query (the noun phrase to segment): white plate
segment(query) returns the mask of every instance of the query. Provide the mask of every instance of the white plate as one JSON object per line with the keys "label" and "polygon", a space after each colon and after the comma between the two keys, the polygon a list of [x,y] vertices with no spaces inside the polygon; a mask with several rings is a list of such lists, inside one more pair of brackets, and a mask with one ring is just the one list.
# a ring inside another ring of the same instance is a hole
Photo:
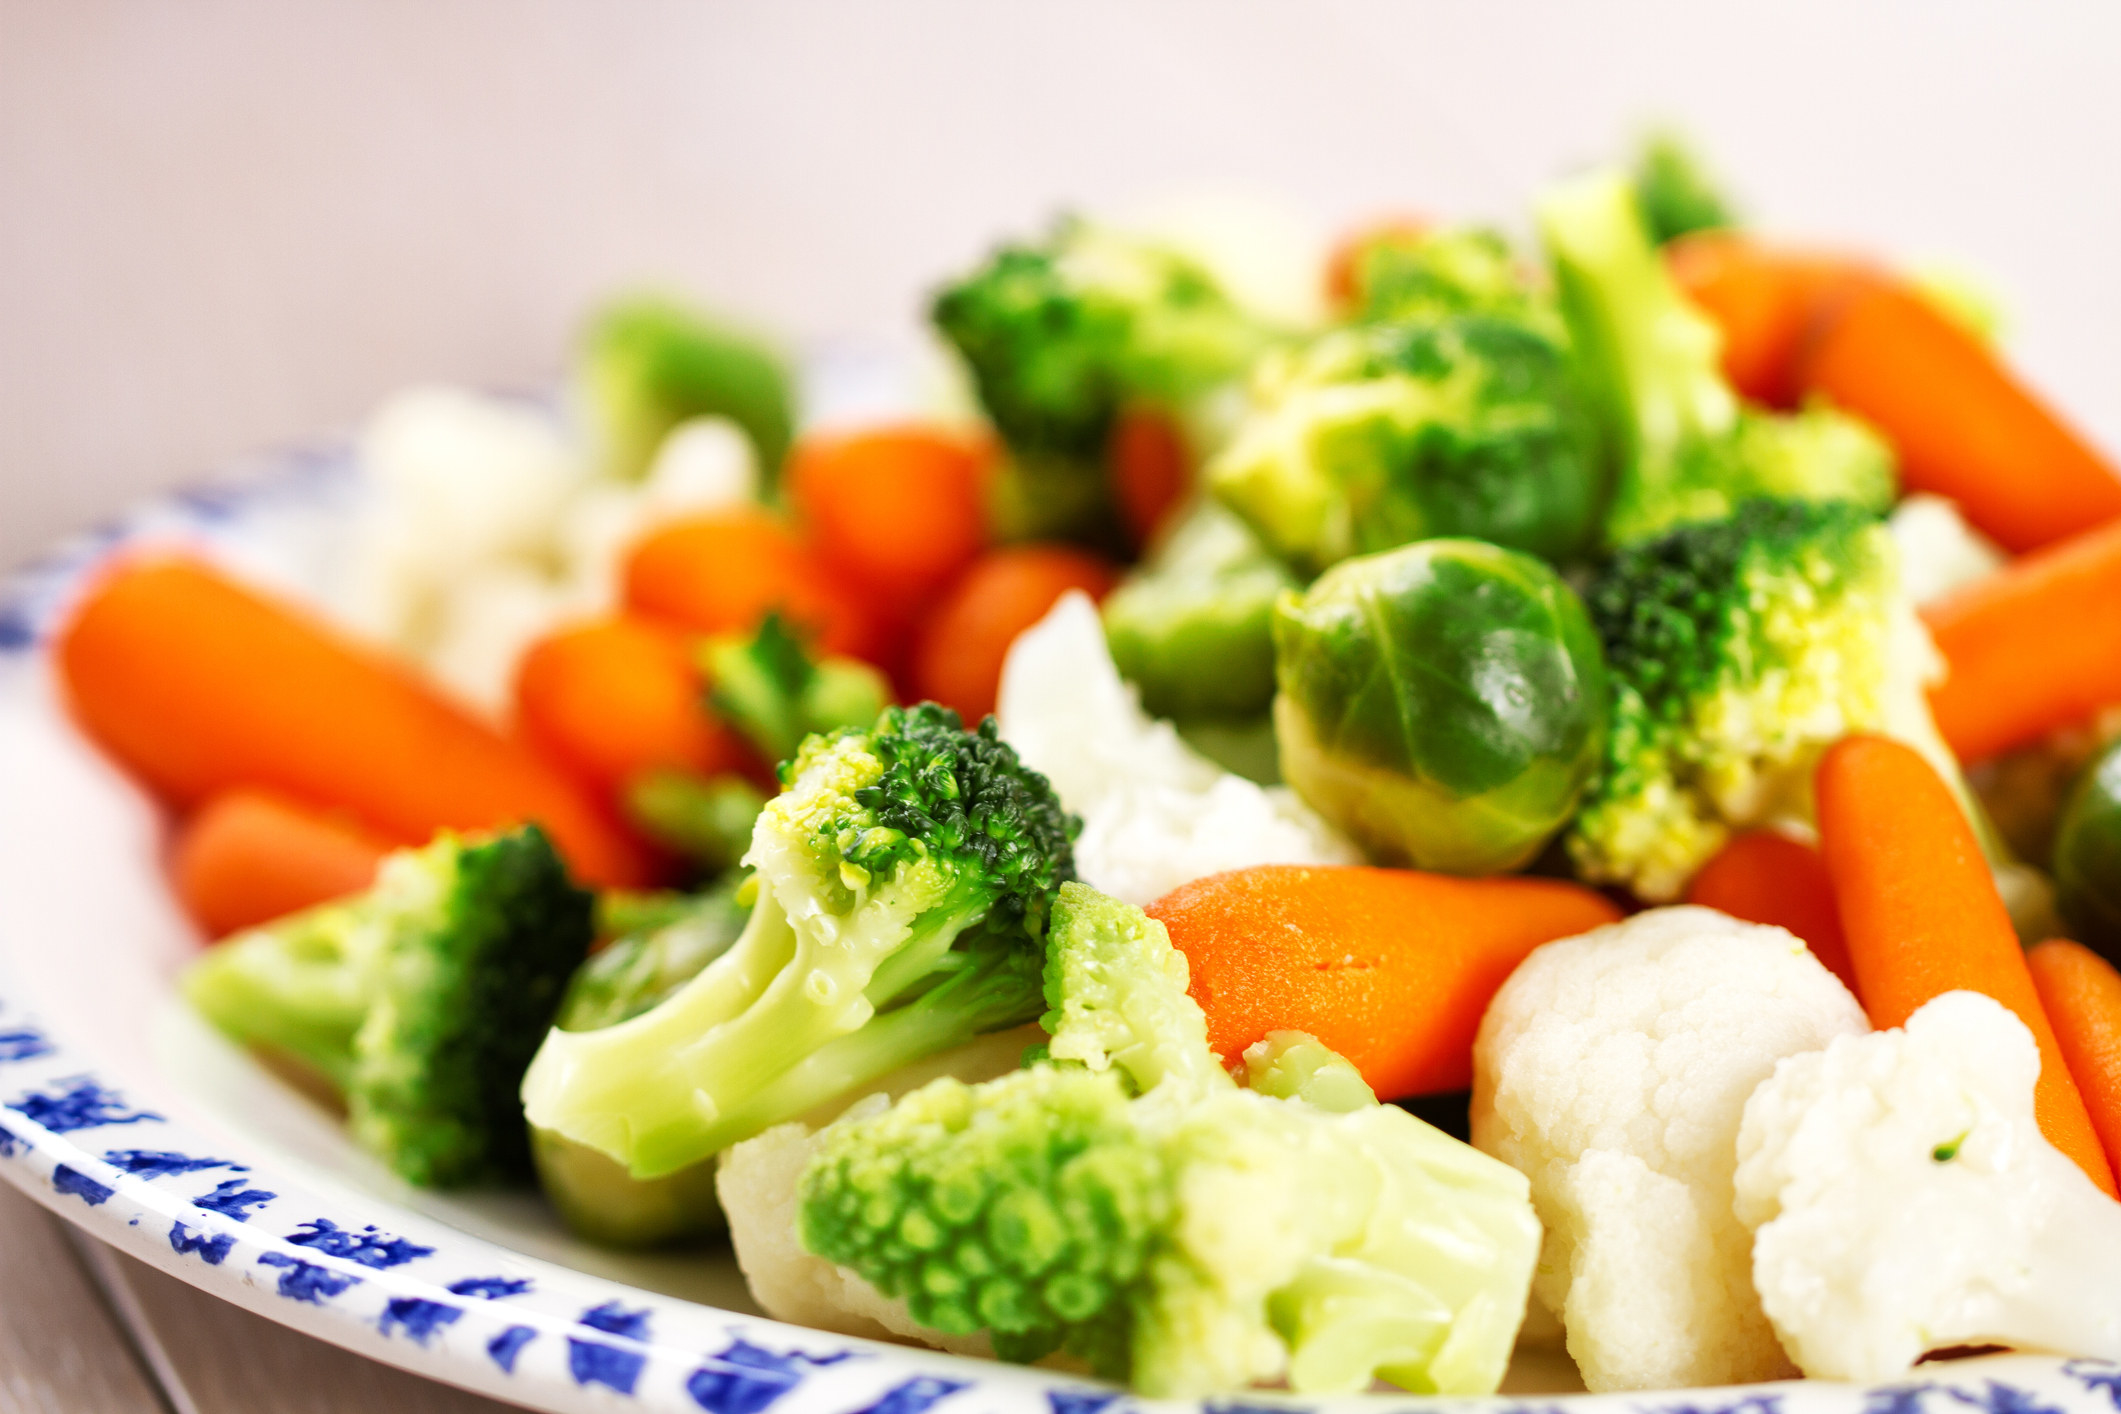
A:
{"label": "white plate", "polygon": [[[530,1196],[445,1197],[408,1188],[347,1143],[337,1124],[205,1027],[172,998],[170,979],[198,944],[164,887],[156,810],[74,732],[57,702],[43,638],[89,570],[120,545],[185,542],[257,579],[312,595],[327,572],[354,479],[350,449],[329,443],[279,454],[230,481],[168,498],[78,538],[0,587],[0,1174],[70,1222],[193,1285],[338,1345],[464,1387],[550,1411],[637,1409],[699,1414],[1114,1414],[1149,1403],[1087,1380],[793,1328],[758,1316],[726,1249],[648,1257],[615,1256],[573,1241]],[[1512,1393],[1489,1400],[1425,1400],[1398,1394],[1303,1400],[1262,1392],[1206,1403],[1215,1414],[1295,1409],[1330,1414],[1432,1407],[1521,1414],[1628,1409],[1656,1414],[1923,1414],[2121,1409],[2121,1366],[2014,1355],[1930,1366],[1879,1389],[1811,1382],[1642,1397],[1564,1395],[1554,1356],[1527,1355],[1513,1372]]]}

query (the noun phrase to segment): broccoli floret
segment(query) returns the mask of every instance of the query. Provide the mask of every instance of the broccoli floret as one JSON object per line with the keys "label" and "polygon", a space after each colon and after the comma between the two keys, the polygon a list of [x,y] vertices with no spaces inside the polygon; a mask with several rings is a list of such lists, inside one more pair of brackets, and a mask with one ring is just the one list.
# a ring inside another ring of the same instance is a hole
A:
{"label": "broccoli floret", "polygon": [[1736,226],[1736,213],[1719,185],[1692,148],[1670,130],[1651,133],[1639,151],[1633,175],[1633,190],[1651,237],[1659,246],[1696,231]]}
{"label": "broccoli floret", "polygon": [[606,473],[632,481],[646,473],[665,437],[682,422],[702,416],[725,416],[748,435],[768,485],[786,455],[795,422],[790,373],[782,356],[763,341],[663,296],[641,295],[620,300],[600,312],[589,325],[580,354],[577,380],[600,443]]}
{"label": "broccoli floret", "polygon": [[1397,1109],[1364,1103],[1348,1114],[1239,1088],[1208,1049],[1202,1012],[1186,993],[1186,966],[1159,923],[1080,884],[1065,884],[1055,905],[1047,974],[1051,1062],[976,1086],[941,1079],[874,1117],[851,1119],[825,1131],[801,1183],[800,1236],[811,1252],[853,1269],[933,1331],[957,1335],[986,1330],[1003,1357],[1028,1361],[1060,1348],[1151,1396],[1192,1396],[1285,1376],[1299,1392],[1361,1390],[1378,1375],[1417,1392],[1490,1393],[1500,1381],[1522,1313],[1540,1237],[1524,1177]]}
{"label": "broccoli floret", "polygon": [[1215,501],[1202,501],[1101,606],[1108,644],[1119,671],[1138,688],[1144,708],[1156,716],[1236,721],[1264,714],[1274,694],[1274,655],[1271,631],[1272,608],[1279,593],[1299,587],[1296,578],[1235,515]]}
{"label": "broccoli floret", "polygon": [[889,700],[889,688],[882,675],[869,665],[850,658],[820,657],[775,613],[768,613],[753,634],[724,636],[709,641],[701,651],[701,666],[710,684],[709,700],[718,714],[743,734],[769,763],[791,758],[808,735],[871,723]]}
{"label": "broccoli floret", "polygon": [[[564,1031],[587,1031],[620,1024],[666,1001],[736,943],[750,914],[748,880],[729,882],[686,900],[683,911],[642,931],[620,936],[581,965],[570,983],[553,1024]],[[601,1244],[623,1247],[655,1246],[716,1231],[726,1225],[716,1197],[713,1162],[696,1164],[656,1179],[636,1179],[608,1155],[548,1131],[534,1129],[531,1136],[539,1183],[554,1208],[573,1231]]]}
{"label": "broccoli floret", "polygon": [[1308,574],[1344,559],[1431,537],[1471,536],[1558,560],[1584,550],[1596,527],[1604,470],[1595,405],[1579,389],[1567,332],[1550,298],[1526,284],[1496,237],[1465,234],[1432,236],[1415,248],[1381,244],[1369,264],[1371,319],[1325,333],[1301,348],[1268,354],[1253,373],[1250,406],[1206,473],[1213,493],[1246,519],[1269,546]]}
{"label": "broccoli floret", "polygon": [[629,782],[622,793],[622,806],[628,822],[645,837],[684,860],[703,880],[719,877],[736,864],[748,846],[755,823],[767,797],[743,775],[730,773],[704,778],[683,770],[651,770]]}
{"label": "broccoli floret", "polygon": [[1608,451],[1619,471],[1603,534],[1610,545],[1628,545],[1681,523],[1726,517],[1742,500],[1762,496],[1842,500],[1880,512],[1889,507],[1897,488],[1889,447],[1863,423],[1822,405],[1792,417],[1741,407],[1717,365],[1720,337],[1711,321],[1688,303],[1656,250],[1633,189],[1620,173],[1600,171],[1552,189],[1539,204],[1538,217],[1585,380],[1602,410]]}
{"label": "broccoli floret", "polygon": [[1023,766],[989,721],[968,732],[948,708],[886,708],[872,728],[811,737],[783,771],[786,788],[760,815],[745,862],[756,871],[757,902],[737,943],[663,1004],[622,1024],[589,1032],[552,1031],[524,1079],[523,1096],[531,1123],[607,1153],[641,1179],[671,1173],[914,1060],[1037,1015],[1046,915],[1053,890],[1072,875],[1072,821],[1043,777]]}
{"label": "broccoli floret", "polygon": [[528,1177],[530,1158],[516,1089],[556,1012],[569,974],[583,961],[592,937],[591,896],[574,886],[542,830],[528,826],[481,841],[444,834],[427,846],[391,855],[370,892],[250,931],[209,951],[184,975],[184,992],[197,1009],[232,1038],[290,1054],[338,1087],[345,1096],[355,1137],[412,1183],[455,1186]]}
{"label": "broccoli floret", "polygon": [[1004,247],[978,269],[939,293],[932,310],[935,325],[964,359],[982,404],[1012,455],[996,495],[1003,530],[1013,537],[1097,533],[1113,516],[1105,462],[1109,442],[1122,410],[1141,405],[1162,411],[1186,426],[1196,446],[1205,439],[1205,404],[1242,374],[1274,335],[1234,302],[1205,268],[1174,250],[1079,219],[1063,218],[1042,243]]}
{"label": "broccoli floret", "polygon": [[1618,553],[1589,587],[1585,602],[1605,649],[1613,695],[1605,761],[1569,837],[1570,854],[1587,879],[1626,884],[1648,902],[1670,901],[1733,830],[1776,820],[1810,826],[1812,768],[1823,749],[1851,731],[1885,732],[1918,747],[1953,781],[1958,774],[1930,719],[1923,688],[1936,656],[1900,587],[1895,545],[1880,519],[1848,503],[1760,500],[1747,502],[1729,519],[1687,525]]}

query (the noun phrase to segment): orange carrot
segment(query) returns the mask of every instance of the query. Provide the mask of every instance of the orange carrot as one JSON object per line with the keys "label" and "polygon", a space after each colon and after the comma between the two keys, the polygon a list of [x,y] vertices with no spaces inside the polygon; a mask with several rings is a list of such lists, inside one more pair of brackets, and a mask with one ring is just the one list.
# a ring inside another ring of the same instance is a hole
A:
{"label": "orange carrot", "polygon": [[786,471],[789,497],[821,556],[854,585],[883,597],[892,607],[909,609],[937,593],[985,547],[988,537],[986,496],[993,469],[993,448],[964,435],[941,428],[907,425],[804,438],[793,450]]}
{"label": "orange carrot", "polygon": [[2051,940],[2035,946],[2028,955],[2029,968],[2070,1073],[2084,1099],[2110,1165],[2121,1172],[2121,973],[2090,949],[2068,940]]}
{"label": "orange carrot", "polygon": [[704,635],[749,631],[771,610],[815,633],[826,652],[874,659],[879,650],[874,626],[858,597],[842,586],[816,553],[780,520],[758,508],[742,508],[673,521],[651,532],[630,550],[624,569],[624,599],[630,610]]}
{"label": "orange carrot", "polygon": [[1004,657],[1017,635],[1043,617],[1063,593],[1076,588],[1100,599],[1115,583],[1115,571],[1107,562],[1087,552],[1059,545],[1027,544],[993,550],[975,562],[932,609],[915,650],[913,677],[916,693],[956,709],[969,725],[993,712]]}
{"label": "orange carrot", "polygon": [[1210,1046],[1229,1061],[1274,1029],[1304,1030],[1351,1061],[1383,1100],[1463,1089],[1471,1084],[1473,1042],[1487,1003],[1520,962],[1540,944],[1618,921],[1621,912],[1604,896],[1565,881],[1521,877],[1463,878],[1398,869],[1269,865],[1215,875],[1184,885],[1149,907],[1190,963],[1192,993],[1208,1016]]}
{"label": "orange carrot", "polygon": [[526,738],[602,793],[616,793],[646,771],[679,770],[706,777],[736,769],[756,773],[758,768],[741,741],[707,710],[705,689],[683,633],[637,617],[621,616],[562,628],[534,644],[518,666],[515,688],[517,723]]}
{"label": "orange carrot", "polygon": [[1686,295],[1716,323],[1723,336],[1722,368],[1734,388],[1745,397],[1776,407],[1790,408],[1798,404],[1797,361],[1809,329],[1854,280],[1866,278],[1865,267],[1850,258],[1769,247],[1735,230],[1717,229],[1685,235],[1664,248],[1668,265]]}
{"label": "orange carrot", "polygon": [[1930,693],[1930,704],[1946,740],[1962,760],[1980,760],[2041,737],[2054,728],[2076,722],[2121,699],[2121,524],[2082,535],[2033,554],[1925,609],[1923,615],[1950,671]]}
{"label": "orange carrot", "polygon": [[313,810],[271,792],[237,789],[215,796],[184,823],[175,841],[171,863],[176,894],[207,937],[216,938],[367,888],[391,843],[341,817]]}
{"label": "orange carrot", "polygon": [[2121,517],[2121,473],[2063,422],[2001,364],[1990,348],[1917,293],[1893,282],[1871,281],[1856,287],[1821,324],[1801,361],[1800,384],[1874,424],[1896,447],[1906,488],[1937,493],[1957,501],[1971,523],[2016,554],[2031,551]]}
{"label": "orange carrot", "polygon": [[1183,499],[1191,478],[1191,458],[1181,430],[1169,415],[1147,407],[1128,410],[1116,421],[1107,451],[1115,502],[1133,544],[1138,548],[1148,544]]}
{"label": "orange carrot", "polygon": [[602,886],[646,883],[649,861],[558,769],[450,703],[404,667],[363,650],[297,610],[270,600],[193,561],[157,559],[122,563],[91,590],[59,637],[57,660],[73,712],[85,730],[155,793],[181,809],[242,785],[275,790],[317,807],[339,810],[398,842],[421,843],[441,829],[486,829],[532,819],[544,825],[579,877]]}
{"label": "orange carrot", "polygon": [[1963,989],[1986,994],[2021,1018],[2037,1041],[2042,1059],[2035,1104],[2043,1134],[2111,1195],[2115,1181],[2084,1103],[2067,1067],[2005,908],[1966,817],[1936,771],[1911,748],[1886,738],[1860,735],[1844,739],[1825,753],[1815,779],[1821,848],[1833,885],[1861,1000],[1875,1028],[1900,1027],[1919,1008],[1942,993]]}
{"label": "orange carrot", "polygon": [[1856,985],[1830,879],[1817,849],[1773,831],[1763,830],[1737,835],[1695,875],[1688,888],[1686,902],[1716,909],[1746,921],[1783,927],[1806,943],[1821,963],[1854,991]]}

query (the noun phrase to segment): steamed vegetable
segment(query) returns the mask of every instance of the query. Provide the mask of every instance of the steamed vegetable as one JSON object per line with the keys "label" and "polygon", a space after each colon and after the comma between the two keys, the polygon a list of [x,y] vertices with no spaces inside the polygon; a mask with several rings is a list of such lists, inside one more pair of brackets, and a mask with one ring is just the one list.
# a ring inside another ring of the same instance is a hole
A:
{"label": "steamed vegetable", "polygon": [[172,846],[170,864],[173,887],[189,915],[207,937],[215,938],[366,889],[391,846],[370,832],[328,812],[315,811],[275,793],[238,788],[212,797],[184,822]]}
{"label": "steamed vegetable", "polygon": [[1736,1383],[1787,1376],[1788,1363],[1750,1287],[1751,1236],[1732,1215],[1736,1142],[1747,1098],[1782,1060],[1868,1029],[1857,1001],[1796,939],[1782,929],[1742,923],[1705,908],[1657,909],[1537,950],[1500,989],[1479,1031],[1472,1114],[1474,1144],[1528,1174],[1546,1236],[1533,1292],[1566,1326],[1568,1348],[1593,1392]]}
{"label": "steamed vegetable", "polygon": [[878,621],[859,593],[839,579],[829,564],[784,521],[759,507],[745,506],[669,522],[638,541],[627,556],[622,572],[624,601],[632,612],[700,635],[748,633],[770,612],[810,635],[824,652],[875,660],[882,650]]}
{"label": "steamed vegetable", "polygon": [[1335,565],[1300,597],[1285,593],[1273,614],[1278,694],[1274,710],[1283,774],[1298,793],[1381,861],[1471,875],[1505,871],[1526,865],[1574,812],[1605,751],[1607,692],[1603,655],[1580,600],[1552,570],[1529,556],[1473,540],[1432,540]]}
{"label": "steamed vegetable", "polygon": [[886,708],[872,728],[812,737],[785,770],[787,787],[761,814],[745,862],[756,871],[757,901],[737,943],[665,1002],[631,1020],[591,1032],[552,1031],[523,1081],[524,1110],[532,1124],[603,1152],[643,1179],[667,1175],[925,1056],[1036,1015],[1045,917],[1054,888],[1072,875],[1072,826],[1044,778],[1025,768],[989,725],[968,732],[946,708]]}
{"label": "steamed vegetable", "polygon": [[726,635],[707,642],[700,655],[705,678],[711,683],[708,696],[719,717],[739,731],[766,761],[779,762],[793,756],[808,735],[871,724],[890,698],[889,686],[875,669],[851,659],[817,655],[771,611],[750,634]]}
{"label": "steamed vegetable", "polygon": [[423,842],[442,829],[475,830],[538,822],[586,882],[623,887],[647,882],[651,865],[640,847],[614,829],[584,792],[537,754],[469,715],[398,663],[374,655],[292,607],[271,600],[200,563],[178,559],[139,559],[118,564],[90,589],[59,636],[55,656],[69,705],[85,731],[164,801],[182,808],[234,787],[260,788],[345,814],[396,843]]}
{"label": "steamed vegetable", "polygon": [[2043,1057],[2022,1022],[1989,997],[1953,990],[1908,1016],[1905,1028],[1837,1039],[1824,1050],[1787,1059],[1747,1102],[1737,1143],[1736,1214],[1753,1233],[1752,1279],[1783,1346],[1810,1377],[1871,1382],[1893,1379],[1932,1349],[1992,1345],[2111,1360],[2121,1357],[2121,1291],[2112,1278],[2121,1258],[2121,1210],[2044,1138],[2034,1115],[2034,1088]]}
{"label": "steamed vegetable", "polygon": [[1858,734],[1838,743],[1819,761],[1817,785],[1819,834],[1861,999],[1875,1027],[1903,1025],[1917,1009],[1948,990],[1971,990],[1992,998],[2015,1014],[2036,1039],[2041,1059],[2037,1096],[2039,1121],[2048,1141],[2078,1163],[2100,1189],[2114,1194],[2115,1181],[2040,1002],[2015,931],[1972,830],[1946,783],[1923,757],[1900,742]]}
{"label": "steamed vegetable", "polygon": [[1160,717],[1241,720],[1265,714],[1274,694],[1274,650],[1270,622],[1276,595],[1298,586],[1294,577],[1231,512],[1212,501],[1202,501],[1106,600],[1103,609],[1108,643],[1119,670],[1140,691],[1143,708]]}
{"label": "steamed vegetable", "polygon": [[[635,1179],[611,1157],[546,1130],[532,1129],[532,1149],[542,1190],[571,1229],[593,1241],[621,1247],[655,1246],[718,1230],[725,1224],[716,1198],[712,1160],[654,1179]],[[688,900],[681,915],[652,929],[619,937],[588,959],[571,978],[552,1024],[563,1032],[591,1031],[620,1024],[653,1009],[678,991],[736,943],[750,914],[743,886],[732,881]]]}
{"label": "steamed vegetable", "polygon": [[2056,833],[2052,864],[2057,890],[2057,904],[2074,937],[2111,959],[2121,956],[2121,745],[2108,750],[2083,772],[2068,798]]}
{"label": "steamed vegetable", "polygon": [[986,1331],[1000,1356],[1025,1361],[1062,1349],[1150,1396],[1197,1396],[1284,1377],[1297,1392],[1361,1391],[1377,1376],[1417,1392],[1488,1393],[1500,1382],[1521,1315],[1538,1235],[1520,1176],[1397,1109],[1365,1103],[1346,1113],[1239,1088],[1207,1049],[1204,1019],[1185,991],[1185,961],[1141,912],[1071,883],[1056,902],[1047,976],[1051,1062],[976,1087],[940,1080],[879,1115],[853,1118],[820,1134],[802,1183],[802,1243],[906,1304],[917,1323],[951,1337]]}
{"label": "steamed vegetable", "polygon": [[788,498],[824,559],[851,583],[883,600],[894,613],[909,614],[935,595],[988,544],[987,497],[994,470],[992,446],[950,429],[909,424],[805,435],[792,452],[787,469]]}
{"label": "steamed vegetable", "polygon": [[1567,335],[1550,297],[1526,285],[1500,239],[1475,232],[1438,235],[1395,262],[1366,267],[1369,320],[1330,331],[1301,347],[1268,355],[1253,374],[1250,405],[1231,440],[1207,467],[1214,494],[1246,519],[1267,545],[1309,574],[1347,557],[1437,536],[1474,536],[1552,559],[1567,559],[1589,544],[1603,488],[1594,413],[1577,386]]}
{"label": "steamed vegetable", "polygon": [[747,433],[770,483],[787,450],[795,417],[791,377],[781,355],[756,338],[664,297],[641,295],[618,301],[598,313],[585,334],[577,368],[580,388],[608,474],[630,481],[643,475],[667,435],[682,422],[702,416],[727,416]]}
{"label": "steamed vegetable", "polygon": [[1912,741],[1950,769],[1950,756],[1936,739],[1921,692],[1934,657],[1899,589],[1893,542],[1878,520],[1851,504],[1763,500],[1746,503],[1728,520],[1687,525],[1620,553],[1601,572],[1584,597],[1604,648],[1614,694],[1605,761],[1568,836],[1571,855],[1587,879],[1626,884],[1648,902],[1669,901],[1735,830],[1779,821],[1809,826],[1811,768],[1827,745],[1851,731],[1886,731]]}
{"label": "steamed vegetable", "polygon": [[412,1183],[457,1186],[527,1178],[531,1166],[517,1087],[591,941],[590,895],[574,887],[544,834],[533,826],[483,840],[444,834],[427,846],[390,855],[370,891],[237,936],[205,953],[183,976],[183,990],[190,1003],[230,1037],[293,1057],[343,1092],[355,1139]]}
{"label": "steamed vegetable", "polygon": [[914,648],[912,674],[917,694],[950,707],[971,723],[994,712],[1005,660],[1016,637],[1043,618],[1064,595],[1078,591],[1100,600],[1111,590],[1117,571],[1098,555],[1061,544],[1025,544],[1000,547],[978,558],[929,611]]}
{"label": "steamed vegetable", "polygon": [[1064,804],[1084,821],[1073,851],[1083,881],[1128,903],[1146,904],[1184,882],[1217,872],[1262,863],[1354,863],[1361,857],[1352,845],[1285,788],[1264,787],[1218,766],[1186,743],[1170,724],[1146,717],[1115,668],[1095,609],[1084,594],[1069,594],[1012,647],[1002,681],[998,716],[1001,732],[1028,766],[1047,775]]}
{"label": "steamed vegetable", "polygon": [[1826,864],[1815,847],[1776,830],[1755,830],[1735,835],[1688,883],[1684,902],[1720,911],[1740,920],[1783,928],[1806,943],[1813,955],[1853,992],[1856,981]]}
{"label": "steamed vegetable", "polygon": [[1718,331],[1683,296],[1653,245],[1633,192],[1619,172],[1591,173],[1554,188],[1538,203],[1538,222],[1553,265],[1571,337],[1596,392],[1620,475],[1603,534],[1611,545],[1632,544],[1682,523],[1727,517],[1747,498],[1766,496],[1848,502],[1879,512],[1891,504],[1896,488],[1891,452],[1879,437],[1857,420],[1821,405],[1789,416],[1741,407],[1718,368]]}
{"label": "steamed vegetable", "polygon": [[1799,382],[1877,427],[1893,442],[1907,487],[1955,499],[1976,527],[2014,554],[2035,550],[2121,518],[2121,472],[2003,367],[1993,349],[1908,286],[1875,278],[1855,285],[1809,343]]}
{"label": "steamed vegetable", "polygon": [[1490,1000],[1505,980],[1540,945],[1616,921],[1620,912],[1604,897],[1567,881],[1530,878],[1465,879],[1394,869],[1268,865],[1210,875],[1182,885],[1148,907],[1189,961],[1192,992],[1207,1016],[1209,1045],[1230,1064],[1277,1031],[1293,1029],[1308,1033],[1354,1066],[1376,1095],[1393,1100],[1465,1089],[1471,1083],[1473,1038]]}
{"label": "steamed vegetable", "polygon": [[1081,538],[1104,544],[1121,538],[1107,460],[1115,432],[1130,409],[1149,408],[1174,419],[1196,443],[1209,440],[1207,404],[1247,369],[1273,336],[1228,296],[1207,269],[1168,247],[1072,217],[1062,221],[1040,242],[1002,247],[987,263],[944,290],[933,303],[933,321],[967,364],[980,401],[1011,454],[996,492],[1001,528],[1007,538]]}
{"label": "steamed vegetable", "polygon": [[1650,236],[1660,246],[1692,233],[1728,228],[1737,224],[1731,205],[1718,182],[1704,166],[1698,154],[1674,133],[1664,131],[1651,134],[1641,147],[1633,173],[1634,194]]}
{"label": "steamed vegetable", "polygon": [[2077,942],[2050,938],[2029,950],[2027,960],[2043,1009],[2055,1031],[2058,1047],[2084,1100],[2110,1166],[2121,1172],[2121,975],[2108,960]]}

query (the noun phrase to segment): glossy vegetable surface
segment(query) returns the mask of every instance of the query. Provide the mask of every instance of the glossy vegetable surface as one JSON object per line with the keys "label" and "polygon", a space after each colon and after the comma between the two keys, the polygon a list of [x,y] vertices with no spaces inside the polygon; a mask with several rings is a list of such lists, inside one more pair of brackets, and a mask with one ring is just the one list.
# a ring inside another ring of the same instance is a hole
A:
{"label": "glossy vegetable surface", "polygon": [[2121,745],[2110,749],[2087,769],[2068,798],[2057,833],[2052,863],[2061,912],[2078,940],[2112,959],[2121,955]]}

